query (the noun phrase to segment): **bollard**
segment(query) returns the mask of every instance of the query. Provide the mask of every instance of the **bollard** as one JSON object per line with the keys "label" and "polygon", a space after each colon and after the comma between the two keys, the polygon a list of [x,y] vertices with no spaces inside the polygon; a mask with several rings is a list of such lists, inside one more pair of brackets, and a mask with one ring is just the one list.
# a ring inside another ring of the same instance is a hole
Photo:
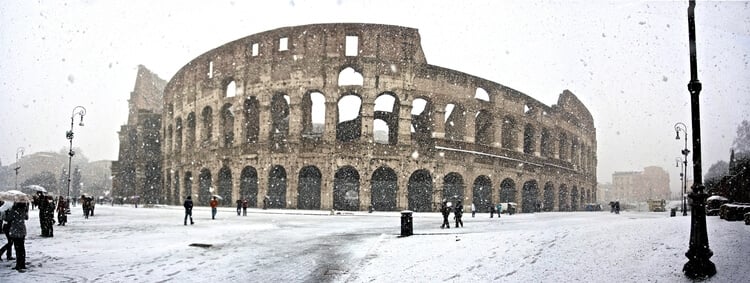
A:
{"label": "bollard", "polygon": [[676,215],[676,208],[671,208],[670,213],[670,217],[675,217]]}
{"label": "bollard", "polygon": [[404,237],[413,235],[413,226],[412,211],[406,210],[401,212],[401,236]]}

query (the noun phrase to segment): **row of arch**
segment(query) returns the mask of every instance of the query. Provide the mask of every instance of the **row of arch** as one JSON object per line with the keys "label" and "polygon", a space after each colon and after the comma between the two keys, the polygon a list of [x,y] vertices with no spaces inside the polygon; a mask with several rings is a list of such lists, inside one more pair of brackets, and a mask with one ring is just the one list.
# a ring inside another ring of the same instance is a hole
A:
{"label": "row of arch", "polygon": [[[425,97],[418,97],[412,101],[410,124],[411,138],[421,143],[430,143],[436,129],[441,126],[447,140],[465,141],[467,120],[474,115],[474,143],[487,146],[494,146],[527,154],[568,161],[585,172],[592,172],[595,166],[595,150],[576,135],[559,128],[550,128],[534,122],[519,122],[520,117],[510,115],[500,116],[493,114],[490,102],[486,107],[472,114],[460,103],[450,102],[445,105],[443,121],[437,121],[432,101]],[[241,144],[254,144],[267,139],[260,136],[266,132],[272,149],[279,148],[279,144],[285,144],[290,136],[290,118],[292,97],[282,91],[272,94],[269,107],[270,127],[261,129],[261,104],[257,96],[246,96],[242,102],[241,107],[229,102],[222,104],[218,116],[220,137],[214,139],[214,111],[212,106],[204,106],[198,115],[194,112],[186,113],[185,120],[179,114],[173,119],[169,117],[164,130],[166,139],[165,152],[180,151],[184,148],[194,148],[199,140],[201,146],[216,146],[228,149]],[[327,127],[326,115],[337,115],[335,130],[336,141],[345,142],[359,141],[362,133],[362,97],[355,91],[346,91],[338,99],[335,114],[326,112],[326,97],[320,90],[310,90],[303,95],[300,102],[301,110],[300,129],[297,137],[303,139],[321,139]],[[399,120],[400,107],[399,96],[392,92],[382,92],[376,97],[372,111],[372,135],[375,143],[396,145],[399,141]],[[225,87],[226,92],[237,84],[231,79]],[[240,115],[241,127],[235,127],[236,115]],[[236,130],[242,133],[241,140],[237,141]],[[486,102],[482,95],[477,95],[477,101]],[[530,108],[526,114],[536,111]],[[173,113],[171,104],[168,113]],[[496,133],[500,126],[500,136]]]}
{"label": "row of arch", "polygon": [[[311,165],[301,168],[297,175],[298,180],[296,203],[287,200],[288,176],[286,169],[279,164],[269,169],[266,196],[260,196],[258,172],[253,166],[247,166],[242,169],[238,180],[233,178],[232,170],[227,165],[218,170],[215,181],[212,173],[207,167],[199,170],[197,189],[193,184],[193,172],[185,171],[181,177],[179,172],[167,172],[166,184],[167,198],[177,205],[187,192],[194,196],[197,205],[206,205],[213,194],[220,196],[225,206],[232,206],[237,199],[246,198],[251,208],[260,205],[265,197],[269,208],[291,208],[317,210],[322,208],[321,198],[332,198],[332,209],[354,211],[366,209],[370,206],[377,211],[392,211],[404,208],[418,212],[435,211],[438,203],[442,200],[475,204],[479,212],[487,212],[497,202],[518,202],[521,212],[546,211],[558,210],[562,211],[579,210],[585,204],[596,200],[595,191],[574,186],[570,190],[566,184],[560,184],[556,190],[553,182],[546,182],[541,190],[536,179],[528,180],[518,190],[515,179],[504,178],[496,191],[490,178],[485,175],[477,176],[471,185],[470,200],[463,176],[456,172],[447,173],[442,179],[442,184],[434,184],[433,177],[429,171],[422,169],[415,171],[409,176],[406,191],[406,204],[399,203],[399,192],[398,176],[394,170],[386,166],[379,167],[371,174],[369,191],[363,187],[361,177],[358,170],[351,166],[344,166],[337,169],[334,175],[332,192],[327,192],[322,188],[323,177],[318,167]],[[363,203],[360,196],[368,191],[370,195],[370,204]],[[239,184],[237,193],[233,193],[234,185],[237,180]]]}

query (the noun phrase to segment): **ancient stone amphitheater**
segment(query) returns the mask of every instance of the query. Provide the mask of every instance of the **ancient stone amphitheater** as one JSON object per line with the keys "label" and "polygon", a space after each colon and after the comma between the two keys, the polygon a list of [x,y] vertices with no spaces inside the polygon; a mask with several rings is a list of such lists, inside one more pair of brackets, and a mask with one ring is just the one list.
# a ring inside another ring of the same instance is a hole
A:
{"label": "ancient stone amphitheater", "polygon": [[206,205],[211,195],[220,195],[224,206],[232,206],[238,198],[248,198],[251,207],[261,207],[267,198],[268,208],[360,210],[388,211],[392,210],[435,211],[442,200],[461,201],[468,207],[473,202],[479,211],[489,211],[490,204],[515,201],[523,212],[581,210],[585,203],[596,201],[596,133],[590,112],[570,91],[562,91],[556,105],[547,106],[527,95],[506,86],[461,72],[428,64],[421,46],[419,32],[413,28],[374,24],[316,24],[281,28],[248,36],[222,45],[195,58],[178,71],[165,87],[162,119],[163,185],[166,199],[175,204],[191,194],[198,205]]}

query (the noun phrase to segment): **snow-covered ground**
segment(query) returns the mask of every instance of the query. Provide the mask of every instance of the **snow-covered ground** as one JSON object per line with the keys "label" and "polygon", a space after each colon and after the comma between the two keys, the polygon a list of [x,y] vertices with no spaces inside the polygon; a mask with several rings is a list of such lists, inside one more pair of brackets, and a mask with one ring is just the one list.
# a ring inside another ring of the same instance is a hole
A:
{"label": "snow-covered ground", "polygon": [[[54,238],[41,238],[37,210],[32,211],[27,225],[30,233],[26,241],[29,270],[21,274],[10,268],[15,264],[4,260],[0,264],[0,282],[267,282],[272,279],[284,282],[433,282],[437,281],[462,282],[570,282],[577,281],[600,282],[690,282],[681,271],[688,245],[690,217],[668,217],[668,213],[624,212],[618,215],[607,212],[588,212],[519,214],[490,219],[488,214],[479,214],[473,219],[468,212],[464,217],[465,228],[440,229],[441,217],[438,213],[416,213],[414,217],[414,236],[400,238],[400,214],[395,212],[357,212],[332,215],[324,211],[250,209],[247,217],[237,216],[233,208],[220,208],[217,219],[211,221],[209,208],[197,206],[194,212],[196,225],[182,226],[182,207],[139,208],[99,205],[94,217],[84,221],[79,207],[75,208],[67,227],[54,226]],[[738,222],[728,222],[708,216],[708,234],[718,272],[709,282],[746,282],[750,271],[750,227]],[[213,245],[208,248],[189,246],[194,243]]]}

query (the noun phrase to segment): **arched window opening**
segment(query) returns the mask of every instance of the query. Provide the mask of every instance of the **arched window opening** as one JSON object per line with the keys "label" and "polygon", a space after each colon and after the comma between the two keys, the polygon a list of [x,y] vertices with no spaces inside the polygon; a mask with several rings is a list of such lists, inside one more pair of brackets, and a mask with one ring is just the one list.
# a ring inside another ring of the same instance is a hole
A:
{"label": "arched window opening", "polygon": [[537,212],[541,211],[541,203],[539,200],[539,190],[537,182],[534,179],[529,181],[525,182],[523,186],[522,205],[521,209],[523,213],[528,213]]}
{"label": "arched window opening", "polygon": [[183,141],[182,132],[182,120],[179,116],[176,120],[175,125],[175,151],[181,151]]}
{"label": "arched window opening", "polygon": [[273,146],[276,149],[282,148],[282,145],[286,142],[289,130],[289,118],[290,110],[289,103],[290,99],[289,96],[283,93],[276,93],[271,100],[271,133],[270,133]]}
{"label": "arched window opening", "polygon": [[494,130],[493,127],[493,120],[492,116],[489,111],[485,110],[481,110],[475,114],[475,143],[482,145],[490,145],[494,142],[493,135]]}
{"label": "arched window opening", "polygon": [[338,86],[363,86],[363,75],[352,68],[351,67],[347,67],[340,72],[338,78]]}
{"label": "arched window opening", "polygon": [[283,166],[276,165],[271,169],[269,173],[268,186],[268,193],[265,201],[268,208],[285,208],[286,204],[287,176],[286,171]]}
{"label": "arched window opening", "polygon": [[473,195],[472,203],[475,205],[476,211],[482,213],[489,212],[492,205],[492,183],[489,177],[482,175],[476,178],[474,183],[472,195]]}
{"label": "arched window opening", "polygon": [[258,140],[260,127],[259,126],[259,103],[255,96],[245,99],[244,104],[244,118],[245,140],[246,143],[256,143]]}
{"label": "arched window opening", "polygon": [[455,203],[456,201],[464,199],[464,184],[462,176],[459,173],[452,172],[443,177],[443,201]]}
{"label": "arched window opening", "polygon": [[553,155],[553,144],[549,130],[545,128],[543,128],[541,134],[541,155],[544,157],[552,157]]}
{"label": "arched window opening", "polygon": [[204,144],[210,142],[212,138],[213,129],[213,125],[212,108],[207,105],[202,111],[202,128],[201,139]]}
{"label": "arched window opening", "polygon": [[530,124],[525,125],[524,134],[524,143],[523,152],[526,154],[533,154],[536,148],[535,141],[536,143],[535,136],[535,131],[534,127]]}
{"label": "arched window opening", "polygon": [[377,211],[391,211],[396,210],[396,197],[398,189],[397,180],[398,177],[393,169],[386,167],[380,167],[373,172],[371,179],[371,204],[373,209]]}
{"label": "arched window opening", "polygon": [[230,80],[226,85],[224,89],[225,97],[234,97],[236,94],[236,88],[237,90],[236,84],[234,80]]}
{"label": "arched window opening", "polygon": [[412,173],[409,179],[407,191],[408,196],[408,209],[417,212],[427,212],[432,210],[432,179],[428,171],[421,169],[423,170],[418,170]]}
{"label": "arched window opening", "polygon": [[[512,202],[515,203],[516,199],[516,192],[515,183],[511,178],[506,178],[501,182],[499,195],[499,199],[501,203],[508,203]],[[507,205],[503,205],[503,209],[507,209]]]}
{"label": "arched window opening", "polygon": [[568,147],[567,135],[564,133],[560,133],[559,138],[559,159],[562,160],[567,160],[568,158],[568,154],[567,154],[569,146]]}
{"label": "arched window opening", "polygon": [[474,98],[480,100],[488,102],[490,101],[489,93],[488,95],[487,91],[480,87],[479,86],[476,90]]}
{"label": "arched window opening", "polygon": [[305,96],[302,102],[302,107],[303,117],[302,115],[303,131],[302,136],[306,138],[318,138],[322,137],[325,127],[325,114],[326,112],[325,97],[321,92],[314,91]]}
{"label": "arched window opening", "polygon": [[214,194],[214,189],[212,186],[212,177],[211,172],[205,168],[200,171],[199,179],[199,183],[198,200],[195,201],[197,205],[208,206],[212,195]]}
{"label": "arched window opening", "polygon": [[320,209],[321,203],[321,173],[316,166],[305,166],[299,171],[298,192],[298,201],[297,208],[302,209],[315,210]]}
{"label": "arched window opening", "polygon": [[561,184],[559,189],[558,196],[559,211],[569,211],[570,209],[570,204],[568,200],[569,197],[567,187],[565,184]]}
{"label": "arched window opening", "polygon": [[253,167],[247,166],[241,171],[240,184],[240,197],[248,199],[248,207],[257,207],[258,199],[258,179],[257,170]]}
{"label": "arched window opening", "polygon": [[373,136],[376,143],[391,144],[396,144],[398,136],[398,119],[399,107],[397,97],[391,93],[382,93],[375,101],[373,116]]}
{"label": "arched window opening", "polygon": [[223,166],[219,171],[218,175],[218,179],[217,190],[216,194],[222,198],[222,202],[223,206],[230,206],[235,203],[232,197],[232,188],[233,184],[232,179],[232,173],[228,166]]}
{"label": "arched window opening", "polygon": [[195,146],[196,136],[196,120],[195,113],[191,111],[188,115],[187,120],[187,135],[186,146],[187,148],[191,148]]}
{"label": "arched window opening", "polygon": [[174,150],[173,137],[173,129],[172,125],[169,125],[167,130],[167,134],[166,143],[168,151],[170,151]]}
{"label": "arched window opening", "polygon": [[547,182],[545,185],[543,195],[544,195],[543,200],[544,198],[542,209],[544,211],[553,211],[554,205],[554,186],[552,182]]}
{"label": "arched window opening", "polygon": [[338,118],[336,131],[337,141],[346,142],[357,140],[361,137],[361,118],[360,114],[362,101],[360,97],[352,94],[347,94],[340,99],[338,103]]}
{"label": "arched window opening", "polygon": [[432,139],[432,130],[431,103],[423,98],[417,98],[412,102],[411,119],[411,132],[413,137],[418,141],[424,141]]}
{"label": "arched window opening", "polygon": [[465,124],[466,114],[465,110],[461,105],[453,104],[446,105],[446,110],[445,131],[446,139],[460,141],[464,139],[465,129]]}
{"label": "arched window opening", "polygon": [[355,211],[359,210],[360,199],[359,195],[360,179],[359,172],[353,167],[349,166],[345,166],[336,171],[334,178],[333,201],[333,209],[338,210]]}
{"label": "arched window opening", "polygon": [[222,143],[223,147],[228,148],[233,147],[234,135],[234,116],[232,108],[232,104],[225,104],[222,108],[221,112],[222,134]]}
{"label": "arched window opening", "polygon": [[193,197],[195,202],[196,202],[200,201],[197,199],[198,195],[193,195],[192,187],[193,185],[193,180],[192,173],[188,170],[185,174],[183,184],[184,187],[183,190],[185,197],[189,196]]}
{"label": "arched window opening", "polygon": [[502,131],[501,144],[502,148],[512,150],[516,148],[516,138],[515,130],[516,126],[515,124],[515,120],[509,117],[504,117],[502,127]]}

